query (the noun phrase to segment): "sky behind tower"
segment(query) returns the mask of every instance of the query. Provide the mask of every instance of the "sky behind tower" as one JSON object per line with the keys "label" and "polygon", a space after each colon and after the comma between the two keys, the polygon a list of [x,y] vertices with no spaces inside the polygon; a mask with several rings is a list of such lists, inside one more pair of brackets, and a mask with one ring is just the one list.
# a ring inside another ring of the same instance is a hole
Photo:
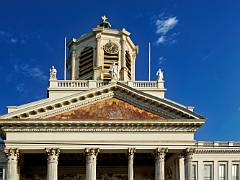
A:
{"label": "sky behind tower", "polygon": [[0,101],[0,114],[6,113],[5,107],[9,105],[17,105],[47,97],[47,92],[49,68],[53,65],[58,69],[58,79],[63,79],[64,45],[64,37],[66,36],[68,40],[74,37],[79,37],[83,34],[88,32],[99,24],[101,15],[106,15],[113,28],[120,29],[125,28],[130,32],[133,42],[139,46],[139,51],[136,62],[136,80],[148,80],[148,42],[151,42],[152,52],[151,79],[156,81],[156,72],[158,68],[163,68],[167,91],[166,97],[183,104],[195,106],[195,111],[207,118],[207,122],[196,134],[196,140],[240,140],[240,20],[240,1],[232,0],[208,0],[197,1],[187,0],[179,1],[175,0],[121,1],[86,1],[74,0],[70,1],[56,0],[29,1],[25,0],[19,1],[15,0],[9,1],[0,0],[0,74],[1,78]]}

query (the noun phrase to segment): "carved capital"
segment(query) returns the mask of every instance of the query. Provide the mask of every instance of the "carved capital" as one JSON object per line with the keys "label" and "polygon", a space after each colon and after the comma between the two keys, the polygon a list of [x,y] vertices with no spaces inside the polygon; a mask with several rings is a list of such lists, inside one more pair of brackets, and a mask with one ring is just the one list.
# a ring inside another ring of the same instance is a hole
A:
{"label": "carved capital", "polygon": [[164,160],[165,158],[166,153],[168,152],[168,148],[156,148],[154,153],[155,155],[155,159],[158,160]]}
{"label": "carved capital", "polygon": [[11,149],[5,149],[4,151],[8,159],[8,161],[17,161],[19,157],[20,151],[19,153],[19,149],[14,148],[16,149],[9,148]]}
{"label": "carved capital", "polygon": [[99,40],[101,39],[101,33],[99,33],[96,35],[96,39]]}
{"label": "carved capital", "polygon": [[184,153],[183,155],[184,155],[185,160],[192,160],[193,156],[193,155],[196,151],[196,149],[194,148],[187,148]]}
{"label": "carved capital", "polygon": [[129,157],[130,155],[134,155],[135,151],[136,153],[136,148],[130,148],[129,147],[128,152]]}
{"label": "carved capital", "polygon": [[60,149],[58,148],[54,148],[46,149],[48,148],[45,149],[46,153],[48,162],[57,162],[58,160],[59,155],[60,153]]}
{"label": "carved capital", "polygon": [[100,151],[100,149],[98,148],[86,148],[85,151],[84,150],[86,156],[97,156]]}

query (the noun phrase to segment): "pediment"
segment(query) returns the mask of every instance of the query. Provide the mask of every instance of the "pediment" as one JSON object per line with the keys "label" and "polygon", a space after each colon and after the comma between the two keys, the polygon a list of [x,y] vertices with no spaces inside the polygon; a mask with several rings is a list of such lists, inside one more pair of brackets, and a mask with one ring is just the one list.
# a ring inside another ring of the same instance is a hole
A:
{"label": "pediment", "polygon": [[131,120],[135,119],[142,120],[155,120],[164,119],[164,118],[156,114],[154,114],[143,109],[139,108],[124,101],[120,100],[116,98],[111,98],[109,99],[95,102],[88,105],[82,106],[73,110],[66,112],[50,117],[48,118],[53,119],[81,119],[108,120]]}
{"label": "pediment", "polygon": [[189,110],[184,106],[167,99],[161,99],[130,87],[119,82],[111,83],[111,84],[94,89],[53,100],[50,99],[26,105],[13,112],[1,116],[0,118],[5,119],[48,119],[52,118],[65,119],[109,119],[113,118],[120,119],[181,119],[204,119],[203,117]]}

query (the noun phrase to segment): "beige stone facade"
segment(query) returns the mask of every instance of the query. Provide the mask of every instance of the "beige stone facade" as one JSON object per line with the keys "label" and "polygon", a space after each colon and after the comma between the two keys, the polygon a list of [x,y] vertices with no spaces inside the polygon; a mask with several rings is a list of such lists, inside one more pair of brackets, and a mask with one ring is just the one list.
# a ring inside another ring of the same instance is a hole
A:
{"label": "beige stone facade", "polygon": [[239,180],[240,166],[240,142],[203,142],[194,140],[194,134],[205,122],[205,118],[194,112],[192,107],[186,106],[173,101],[165,97],[164,77],[160,70],[155,81],[135,81],[135,63],[138,47],[131,41],[129,32],[124,29],[120,30],[112,29],[110,24],[104,16],[102,22],[89,33],[68,42],[69,53],[68,60],[69,80],[58,80],[56,68],[51,67],[48,91],[48,98],[18,106],[8,106],[8,113],[0,116],[1,136],[3,140],[0,157],[0,178],[8,180],[108,180],[224,180]]}

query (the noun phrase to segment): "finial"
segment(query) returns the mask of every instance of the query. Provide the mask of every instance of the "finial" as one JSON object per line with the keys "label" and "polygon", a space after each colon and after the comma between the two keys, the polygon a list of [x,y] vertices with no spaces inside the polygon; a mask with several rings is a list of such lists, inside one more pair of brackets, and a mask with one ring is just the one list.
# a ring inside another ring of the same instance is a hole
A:
{"label": "finial", "polygon": [[53,65],[50,69],[50,80],[57,80],[57,71]]}
{"label": "finial", "polygon": [[164,78],[163,71],[159,68],[156,74],[157,76],[157,81],[159,82],[163,81]]}
{"label": "finial", "polygon": [[104,15],[105,16],[101,16],[102,21],[100,23],[97,27],[110,29],[111,28],[111,24],[107,21],[108,18]]}
{"label": "finial", "polygon": [[102,20],[105,22],[108,18],[104,15],[105,16],[101,16]]}

